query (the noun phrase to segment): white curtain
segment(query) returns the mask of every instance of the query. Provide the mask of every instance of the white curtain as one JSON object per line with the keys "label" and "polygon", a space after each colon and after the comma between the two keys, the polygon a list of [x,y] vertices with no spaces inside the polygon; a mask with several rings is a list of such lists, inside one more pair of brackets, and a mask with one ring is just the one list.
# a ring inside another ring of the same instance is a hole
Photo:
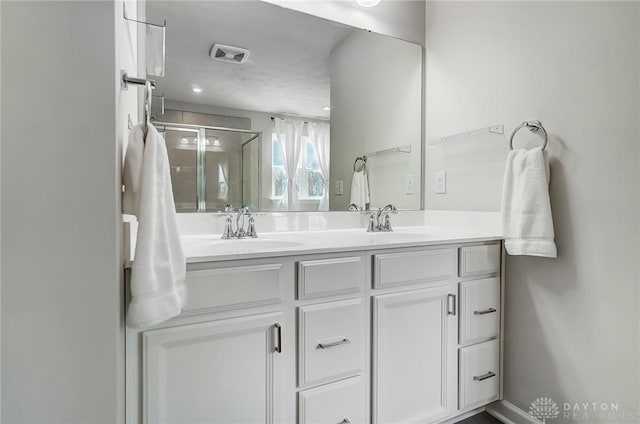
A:
{"label": "white curtain", "polygon": [[325,181],[325,188],[323,197],[319,204],[318,211],[329,211],[329,198],[330,180],[329,176],[330,170],[330,127],[329,123],[309,123],[309,136],[314,146],[320,170]]}
{"label": "white curtain", "polygon": [[228,200],[228,166],[225,162],[225,164],[218,164],[218,199],[226,201]]}
{"label": "white curtain", "polygon": [[299,166],[302,155],[302,133],[305,121],[292,119],[284,119],[274,118],[274,131],[280,144],[282,153],[284,157],[284,170],[287,176],[286,189],[280,204],[280,209],[285,210],[295,210],[299,209],[299,201],[298,197],[299,189],[299,184],[297,180],[297,170]]}

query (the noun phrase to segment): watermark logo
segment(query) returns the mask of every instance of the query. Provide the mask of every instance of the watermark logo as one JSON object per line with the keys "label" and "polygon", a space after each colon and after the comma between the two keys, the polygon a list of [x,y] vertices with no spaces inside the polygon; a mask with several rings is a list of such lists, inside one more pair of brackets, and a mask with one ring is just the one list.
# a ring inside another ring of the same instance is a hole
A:
{"label": "watermark logo", "polygon": [[532,402],[529,408],[529,414],[534,417],[542,421],[543,424],[546,424],[546,419],[553,419],[558,417],[560,413],[557,403],[550,398],[545,397],[541,397]]}

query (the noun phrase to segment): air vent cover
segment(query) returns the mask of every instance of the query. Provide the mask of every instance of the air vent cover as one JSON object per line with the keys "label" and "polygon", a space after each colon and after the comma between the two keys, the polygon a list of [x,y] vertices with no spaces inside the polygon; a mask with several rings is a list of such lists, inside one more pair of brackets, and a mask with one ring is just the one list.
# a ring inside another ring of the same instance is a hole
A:
{"label": "air vent cover", "polygon": [[242,64],[248,59],[250,51],[248,49],[232,46],[215,43],[212,47],[210,51],[210,56],[212,60],[216,60],[238,64]]}

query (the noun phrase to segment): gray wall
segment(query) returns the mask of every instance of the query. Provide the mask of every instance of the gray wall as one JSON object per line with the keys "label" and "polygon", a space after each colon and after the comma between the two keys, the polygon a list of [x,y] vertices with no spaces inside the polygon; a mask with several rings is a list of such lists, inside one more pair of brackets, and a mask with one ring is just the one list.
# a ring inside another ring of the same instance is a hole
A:
{"label": "gray wall", "polygon": [[114,423],[122,418],[123,340],[121,331],[122,293],[120,285],[118,149],[116,143],[116,76],[114,23],[117,15],[114,2],[1,2],[2,115],[1,119],[2,243],[2,422]]}
{"label": "gray wall", "polygon": [[[555,260],[520,257],[507,257],[505,368],[505,398],[525,411],[538,396],[549,396],[561,405],[565,402],[619,402],[620,411],[638,413],[639,387],[639,246],[639,116],[640,2],[428,2],[427,7],[426,133],[428,139],[504,122],[507,135],[522,119],[540,119],[551,134],[548,148],[551,158],[551,198],[559,257]],[[499,210],[501,179],[482,174],[500,174],[507,151],[493,140],[485,144],[481,143],[453,153],[434,146],[425,153],[438,159],[429,161],[428,178],[432,179],[434,171],[453,166],[460,171],[449,183],[450,191],[447,195],[433,195],[432,181],[426,181],[428,209]],[[522,146],[537,139],[523,133],[517,140]],[[574,422],[601,422],[593,413]],[[473,180],[486,178],[480,187]]]}
{"label": "gray wall", "polygon": [[[409,145],[412,153],[396,153],[370,157],[367,162],[367,167],[372,209],[392,203],[400,209],[420,209],[422,142],[422,46],[393,38],[363,31],[355,31],[333,49],[331,56],[331,111],[330,192],[330,210],[347,210],[350,203],[351,183],[355,158],[374,151]],[[407,194],[406,180],[410,174],[414,179],[414,194]],[[335,182],[343,180],[343,195],[336,195]]]}

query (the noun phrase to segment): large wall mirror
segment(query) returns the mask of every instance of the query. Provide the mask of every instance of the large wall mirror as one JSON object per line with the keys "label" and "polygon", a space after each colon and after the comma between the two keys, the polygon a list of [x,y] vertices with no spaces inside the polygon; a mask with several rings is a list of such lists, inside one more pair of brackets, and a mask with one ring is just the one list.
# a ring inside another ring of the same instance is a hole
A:
{"label": "large wall mirror", "polygon": [[148,76],[157,81],[157,94],[165,93],[164,113],[154,106],[155,125],[165,136],[169,153],[176,206],[179,212],[218,212],[230,203],[236,208],[244,204],[257,211],[344,211],[355,208],[372,209],[391,203],[402,209],[420,209],[422,193],[422,46],[409,42],[351,27],[260,1],[147,1],[146,20],[160,22],[166,20],[166,67],[164,77]]}

